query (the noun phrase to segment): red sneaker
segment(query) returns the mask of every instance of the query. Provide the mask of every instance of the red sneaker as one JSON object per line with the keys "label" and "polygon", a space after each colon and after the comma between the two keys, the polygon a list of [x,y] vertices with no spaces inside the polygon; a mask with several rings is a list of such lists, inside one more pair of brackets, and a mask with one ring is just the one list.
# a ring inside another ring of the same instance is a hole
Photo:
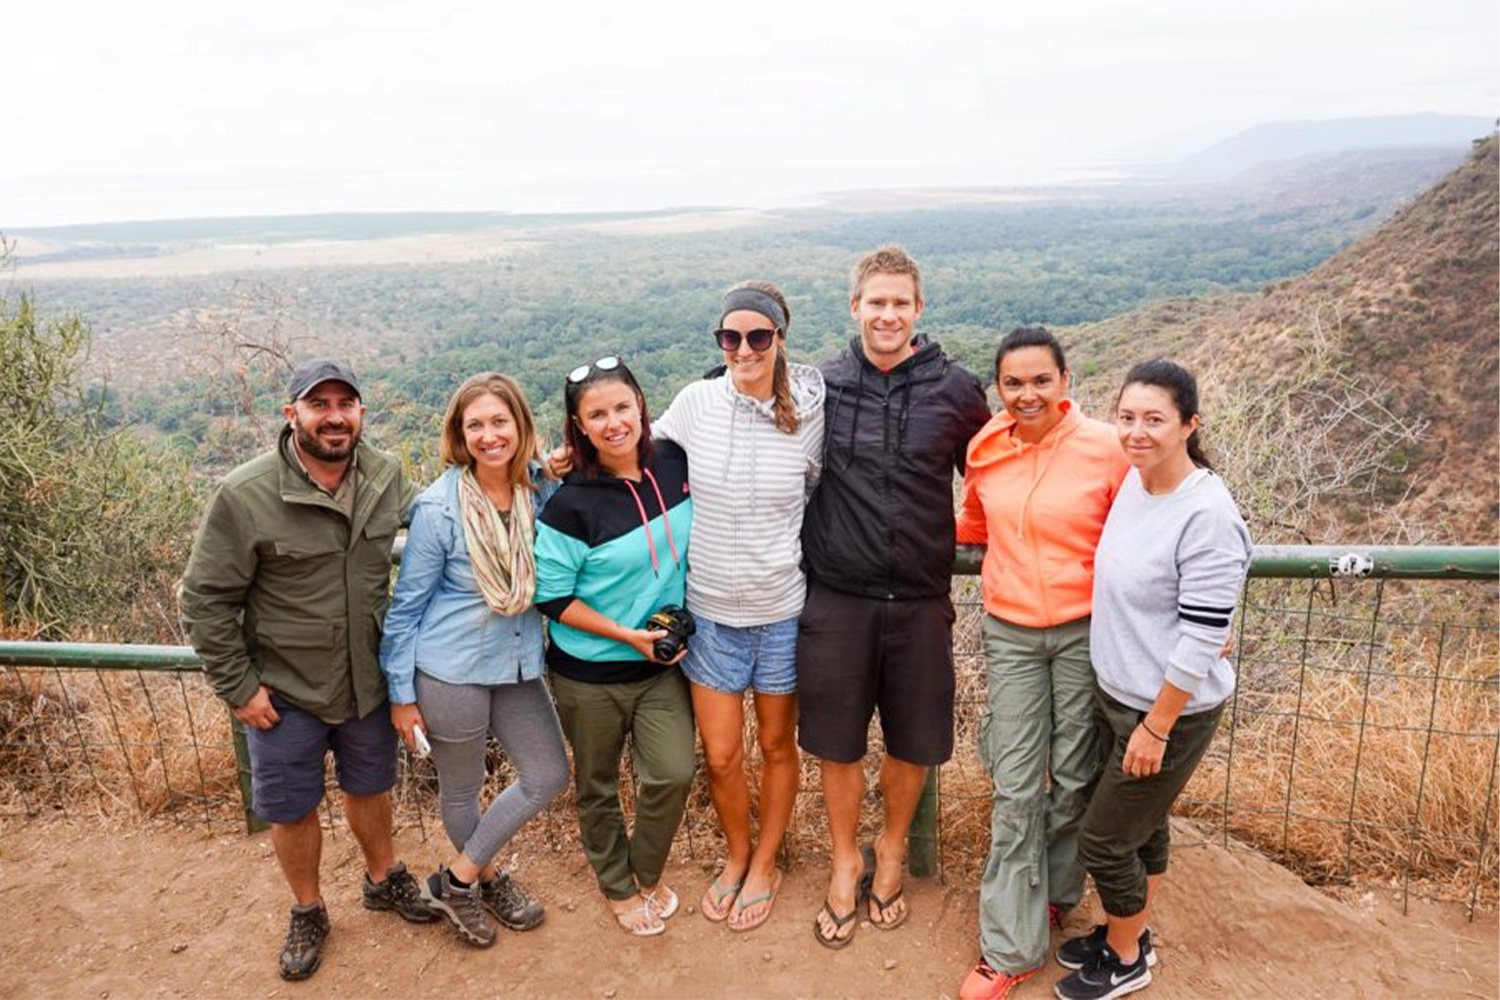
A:
{"label": "red sneaker", "polygon": [[1009,996],[1015,986],[1033,975],[1039,970],[1035,969],[1016,974],[1011,974],[995,970],[982,958],[966,977],[959,990],[959,1000],[1002,1000]]}

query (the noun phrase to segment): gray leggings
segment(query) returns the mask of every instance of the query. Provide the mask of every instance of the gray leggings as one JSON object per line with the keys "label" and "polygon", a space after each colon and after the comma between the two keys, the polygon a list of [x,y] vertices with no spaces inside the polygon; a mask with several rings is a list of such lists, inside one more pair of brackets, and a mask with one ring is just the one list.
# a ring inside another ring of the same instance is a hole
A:
{"label": "gray leggings", "polygon": [[[442,817],[449,840],[477,865],[486,866],[521,827],[541,811],[568,784],[569,768],[561,730],[551,696],[543,679],[511,684],[490,685],[446,683],[418,671],[415,676],[418,704],[428,731],[439,779]],[[518,780],[504,788],[481,817],[478,800],[486,777],[486,735],[493,733],[517,771]]]}

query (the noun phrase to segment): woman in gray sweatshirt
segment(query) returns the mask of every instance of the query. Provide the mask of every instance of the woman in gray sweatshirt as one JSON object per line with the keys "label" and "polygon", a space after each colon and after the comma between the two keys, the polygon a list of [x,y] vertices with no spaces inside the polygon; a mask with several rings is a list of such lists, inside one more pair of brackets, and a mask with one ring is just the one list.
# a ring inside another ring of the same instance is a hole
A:
{"label": "woman in gray sweatshirt", "polygon": [[1198,440],[1199,404],[1194,376],[1173,362],[1158,360],[1136,365],[1127,375],[1116,408],[1116,427],[1131,467],[1110,510],[1096,553],[1090,648],[1097,679],[1096,718],[1110,736],[1108,760],[1083,821],[1079,855],[1094,880],[1108,921],[1087,935],[1064,942],[1057,954],[1060,965],[1077,970],[1056,985],[1062,1000],[1104,1000],[1139,990],[1150,984],[1154,957],[1147,923],[1150,902],[1167,868],[1170,809],[1209,746],[1234,683],[1233,666],[1221,655],[1253,552],[1250,537],[1232,497],[1203,454]]}

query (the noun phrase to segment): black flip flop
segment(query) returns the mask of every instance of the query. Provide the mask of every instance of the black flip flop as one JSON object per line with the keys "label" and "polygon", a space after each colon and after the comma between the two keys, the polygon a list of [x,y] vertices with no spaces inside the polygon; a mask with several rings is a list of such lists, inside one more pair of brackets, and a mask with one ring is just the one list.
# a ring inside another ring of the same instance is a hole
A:
{"label": "black flip flop", "polygon": [[899,887],[889,899],[883,899],[872,890],[867,893],[868,900],[875,903],[878,911],[881,915],[881,919],[877,920],[871,917],[870,921],[872,925],[883,931],[894,930],[902,924],[910,914],[910,908],[905,906],[897,917],[885,919],[885,911],[896,904],[902,897],[904,893],[904,887]]}
{"label": "black flip flop", "polygon": [[[825,936],[819,921],[814,919],[813,930],[816,940],[825,947],[834,950],[838,950],[848,946],[852,941],[857,925],[846,937]],[[834,911],[826,897],[821,913],[826,913],[835,926],[835,935],[857,918],[860,902],[857,898],[855,907],[841,917]]]}

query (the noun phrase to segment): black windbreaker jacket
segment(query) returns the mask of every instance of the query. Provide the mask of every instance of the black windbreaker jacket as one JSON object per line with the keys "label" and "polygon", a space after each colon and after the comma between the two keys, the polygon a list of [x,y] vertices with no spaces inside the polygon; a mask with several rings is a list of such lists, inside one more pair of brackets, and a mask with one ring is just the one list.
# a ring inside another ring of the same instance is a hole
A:
{"label": "black windbreaker jacket", "polygon": [[820,366],[826,383],[824,457],[821,479],[807,507],[802,534],[805,572],[815,581],[839,592],[880,599],[925,598],[949,594],[955,541],[953,482],[955,469],[962,473],[967,442],[992,416],[979,380],[943,353],[939,345],[918,336],[914,355],[887,373],[870,364],[856,336],[845,351]]}

